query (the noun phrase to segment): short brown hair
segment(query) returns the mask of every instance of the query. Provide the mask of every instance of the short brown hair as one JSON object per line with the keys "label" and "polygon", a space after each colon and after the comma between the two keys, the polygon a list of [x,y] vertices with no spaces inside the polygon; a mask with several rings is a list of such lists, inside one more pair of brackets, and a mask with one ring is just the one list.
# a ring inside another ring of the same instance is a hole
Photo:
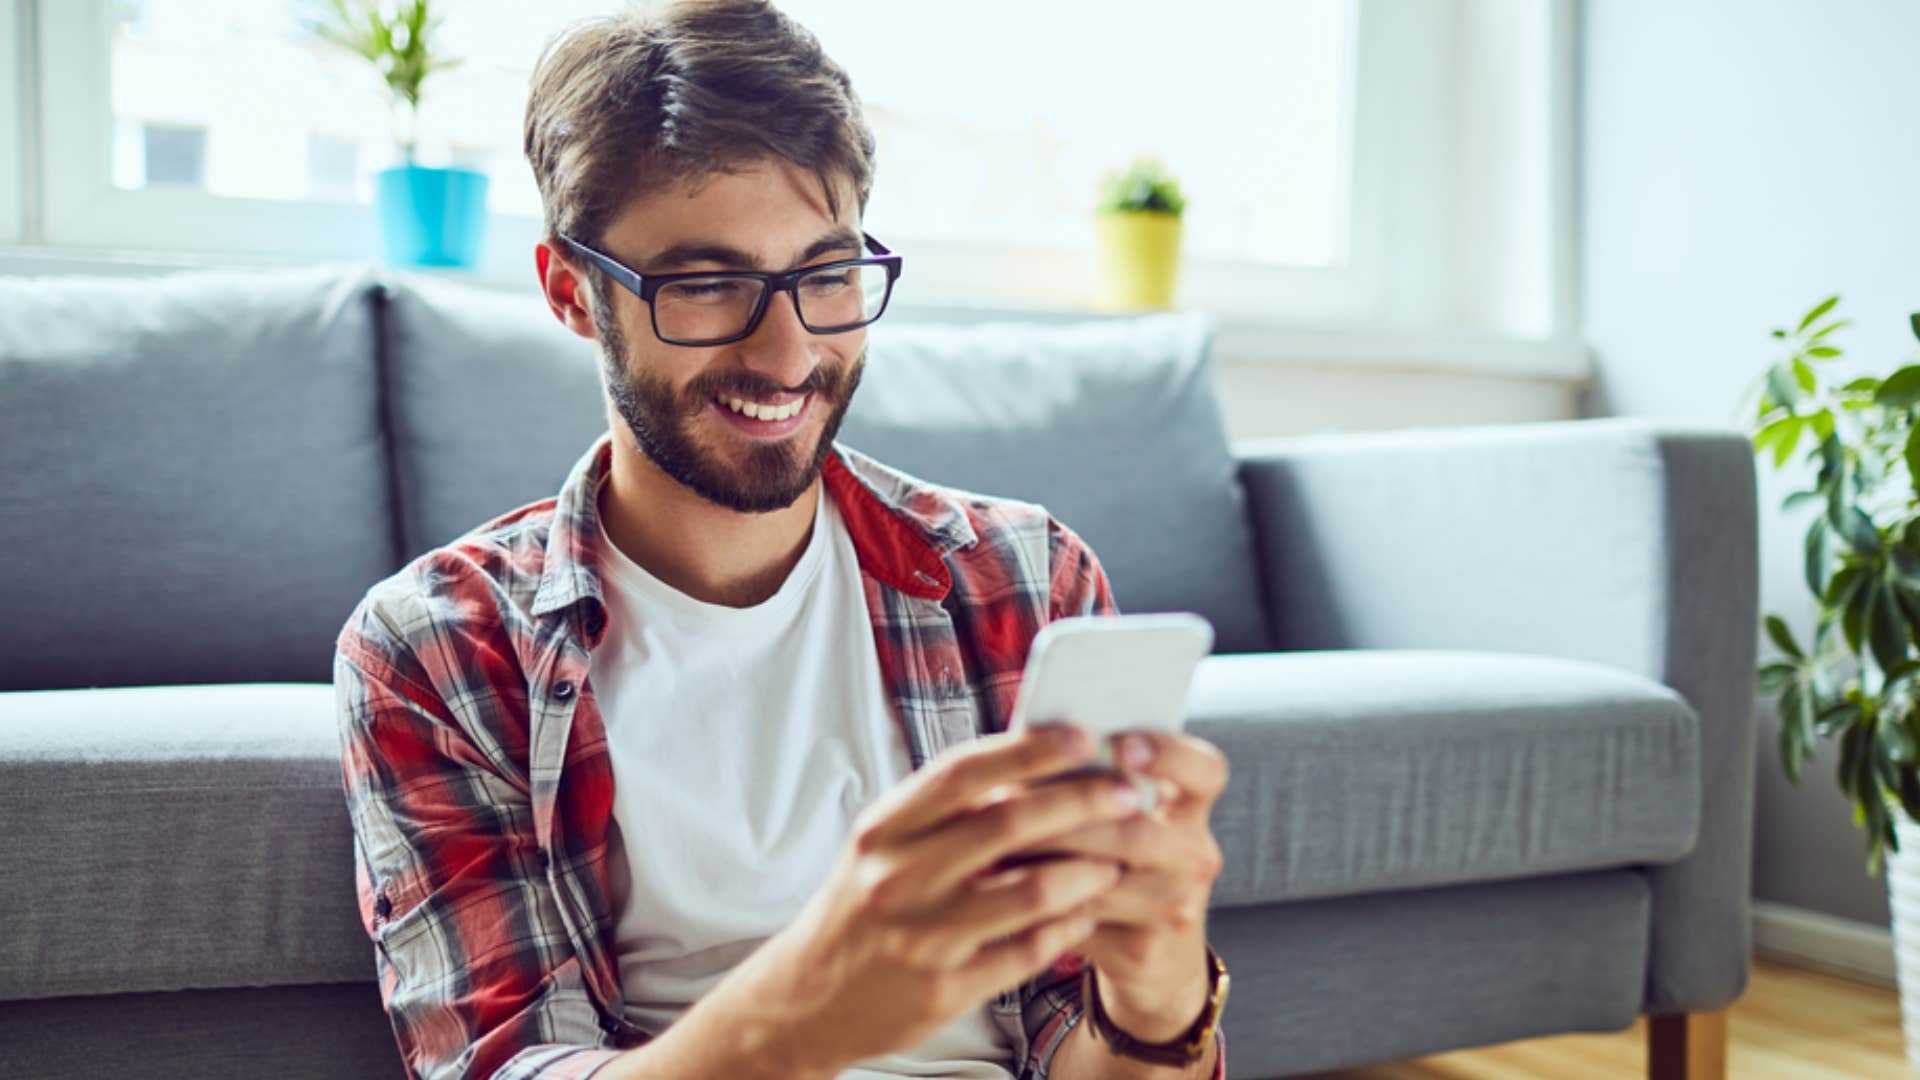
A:
{"label": "short brown hair", "polygon": [[548,43],[535,66],[524,123],[524,149],[540,191],[547,239],[554,242],[560,233],[592,246],[629,199],[686,179],[723,171],[775,154],[819,175],[831,213],[840,213],[835,178],[850,180],[863,211],[871,188],[874,140],[845,71],[825,54],[815,35],[764,0],[684,0],[648,14],[631,11],[579,22]]}

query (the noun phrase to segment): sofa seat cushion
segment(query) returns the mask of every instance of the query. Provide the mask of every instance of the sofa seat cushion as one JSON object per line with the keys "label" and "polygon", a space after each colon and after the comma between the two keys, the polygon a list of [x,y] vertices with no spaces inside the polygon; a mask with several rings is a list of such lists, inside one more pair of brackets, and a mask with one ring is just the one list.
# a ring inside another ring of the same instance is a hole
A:
{"label": "sofa seat cushion", "polygon": [[[1233,777],[1212,818],[1228,863],[1213,892],[1216,907],[1467,883],[1674,860],[1693,847],[1700,795],[1695,717],[1667,688],[1602,665],[1517,655],[1434,651],[1353,651],[1211,657],[1202,663],[1190,703],[1190,729],[1228,754]],[[0,696],[0,815],[11,835],[9,872],[0,879],[0,906],[14,921],[0,941],[0,1000],[154,990],[371,980],[374,958],[355,909],[350,828],[341,791],[333,691],[327,684],[239,684],[21,692]]]}
{"label": "sofa seat cushion", "polygon": [[363,981],[374,978],[374,956],[356,911],[350,829],[341,783],[333,692],[328,684],[235,684],[229,685],[43,691],[0,694],[0,818],[8,832],[6,873],[0,876],[0,912],[7,912],[8,932],[0,936],[0,1000],[173,989]]}
{"label": "sofa seat cushion", "polygon": [[1696,840],[1701,793],[1696,714],[1674,691],[1646,679],[1602,664],[1512,654],[1428,650],[1352,650],[1213,657],[1202,662],[1189,703],[1189,731],[1218,745],[1230,760],[1230,782],[1211,819],[1226,862],[1212,897],[1216,907],[1408,889],[1673,861],[1690,852]]}

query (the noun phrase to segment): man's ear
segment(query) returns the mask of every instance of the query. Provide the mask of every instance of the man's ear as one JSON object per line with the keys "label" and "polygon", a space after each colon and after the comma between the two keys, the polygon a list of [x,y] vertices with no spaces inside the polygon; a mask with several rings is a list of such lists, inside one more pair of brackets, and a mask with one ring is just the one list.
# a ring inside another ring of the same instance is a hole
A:
{"label": "man's ear", "polygon": [[553,248],[546,240],[536,242],[535,252],[536,268],[547,303],[559,321],[578,335],[591,339],[597,336],[590,306],[590,283],[580,276]]}

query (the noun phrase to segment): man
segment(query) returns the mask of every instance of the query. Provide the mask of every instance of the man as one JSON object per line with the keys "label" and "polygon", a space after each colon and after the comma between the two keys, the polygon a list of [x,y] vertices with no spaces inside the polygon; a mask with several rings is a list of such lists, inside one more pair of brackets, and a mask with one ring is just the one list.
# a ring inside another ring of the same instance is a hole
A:
{"label": "man", "polygon": [[1227,778],[1223,756],[1191,736],[1142,736],[1136,772],[1163,795],[1151,809],[1112,778],[1035,785],[1092,754],[1077,728],[1003,731],[1029,640],[1048,619],[1114,610],[1103,572],[1078,537],[1034,507],[944,490],[892,471],[832,442],[862,373],[866,325],[883,312],[901,261],[861,231],[873,142],[846,77],[809,34],[761,0],[712,0],[584,23],[549,46],[534,74],[525,146],[541,190],[547,231],[535,259],[548,305],[566,328],[600,343],[610,424],[557,495],[479,527],[371,589],[340,634],[335,667],[360,900],[385,1003],[409,1072],[426,1077],[1224,1077],[1217,1011],[1222,971],[1204,936],[1204,911],[1221,859],[1206,819]]}

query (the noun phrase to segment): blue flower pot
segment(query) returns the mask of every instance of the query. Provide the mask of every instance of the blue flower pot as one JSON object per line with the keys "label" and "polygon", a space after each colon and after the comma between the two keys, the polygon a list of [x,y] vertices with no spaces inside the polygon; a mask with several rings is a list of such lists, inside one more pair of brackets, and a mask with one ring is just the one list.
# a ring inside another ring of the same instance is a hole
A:
{"label": "blue flower pot", "polygon": [[468,169],[424,167],[412,164],[382,170],[377,176],[377,207],[380,219],[385,260],[389,265],[474,269],[478,264],[486,226],[488,176]]}

